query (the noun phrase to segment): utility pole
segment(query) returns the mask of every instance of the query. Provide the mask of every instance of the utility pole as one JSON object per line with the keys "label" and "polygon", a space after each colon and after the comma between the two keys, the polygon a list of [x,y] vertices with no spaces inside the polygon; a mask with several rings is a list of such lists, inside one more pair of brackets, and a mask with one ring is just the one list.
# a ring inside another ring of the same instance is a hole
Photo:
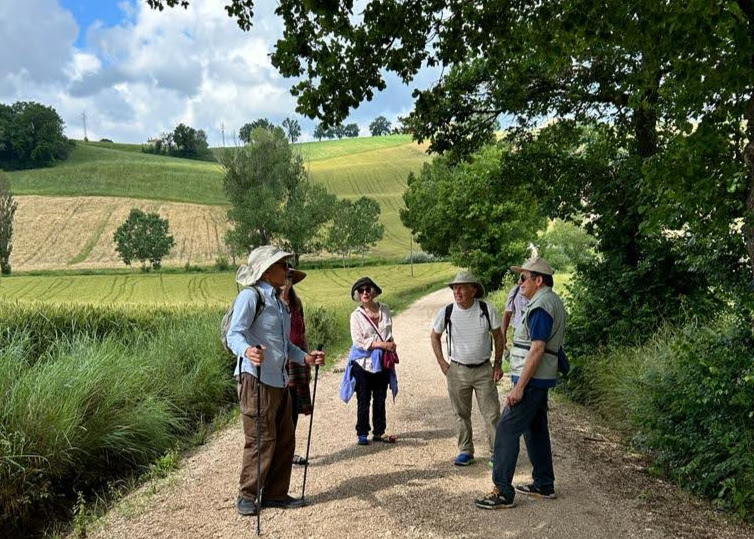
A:
{"label": "utility pole", "polygon": [[221,123],[222,145],[224,148],[225,146],[225,127],[224,123],[225,122]]}
{"label": "utility pole", "polygon": [[82,114],[82,118],[84,131],[84,140],[88,142],[87,129],[86,121],[87,117],[85,110]]}

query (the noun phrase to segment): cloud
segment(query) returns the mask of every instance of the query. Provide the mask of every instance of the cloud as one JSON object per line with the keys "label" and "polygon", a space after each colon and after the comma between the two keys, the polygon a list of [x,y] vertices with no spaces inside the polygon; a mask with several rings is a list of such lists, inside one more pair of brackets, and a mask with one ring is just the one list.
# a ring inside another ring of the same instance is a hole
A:
{"label": "cloud", "polygon": [[0,5],[0,71],[7,80],[18,76],[30,83],[46,83],[65,80],[65,66],[72,60],[72,46],[78,34],[78,27],[71,13],[61,8],[56,0],[4,0]]}
{"label": "cloud", "polygon": [[[269,55],[275,42],[282,34],[282,23],[274,14],[275,2],[260,2],[255,9],[255,27],[249,32],[242,32],[224,10],[225,0],[193,0],[189,9],[175,8],[161,12],[150,10],[143,0],[124,1],[119,4],[122,16],[117,24],[109,25],[97,20],[87,28],[79,29],[71,13],[60,7],[57,0],[1,0],[0,5],[0,40],[4,45],[0,50],[0,101],[33,100],[55,107],[67,123],[66,135],[75,138],[84,138],[82,112],[87,114],[87,133],[90,139],[106,137],[121,142],[142,142],[181,123],[205,130],[212,145],[222,144],[221,129],[225,130],[226,143],[232,143],[232,135],[245,123],[264,116],[278,124],[287,116],[295,116],[295,101],[288,91],[293,81],[283,79],[271,65]],[[386,90],[354,112],[348,122],[357,122],[365,134],[371,120],[381,113],[392,120],[409,110],[412,102],[410,89],[391,76]],[[298,117],[305,132],[313,130],[315,122]],[[87,37],[75,45],[80,30]]]}

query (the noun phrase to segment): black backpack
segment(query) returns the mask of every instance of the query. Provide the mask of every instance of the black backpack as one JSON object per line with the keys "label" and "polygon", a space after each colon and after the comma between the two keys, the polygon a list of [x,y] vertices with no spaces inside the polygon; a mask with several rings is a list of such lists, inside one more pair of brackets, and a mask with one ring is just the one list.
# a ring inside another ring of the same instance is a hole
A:
{"label": "black backpack", "polygon": [[[451,356],[451,344],[452,340],[451,331],[451,315],[454,307],[454,303],[449,303],[445,309],[445,323],[447,334],[447,340],[448,356]],[[486,319],[488,324],[488,330],[491,331],[491,323],[489,313],[489,308],[486,302],[482,300],[479,300],[479,304],[483,315]],[[492,341],[491,343],[491,351],[492,349]]]}

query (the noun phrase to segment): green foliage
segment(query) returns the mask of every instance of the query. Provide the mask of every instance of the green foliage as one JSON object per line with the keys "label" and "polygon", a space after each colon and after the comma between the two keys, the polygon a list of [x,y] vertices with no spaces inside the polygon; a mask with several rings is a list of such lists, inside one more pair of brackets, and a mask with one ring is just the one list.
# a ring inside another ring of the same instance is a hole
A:
{"label": "green foliage", "polygon": [[12,243],[14,228],[14,218],[17,207],[17,203],[14,198],[10,190],[10,182],[0,169],[0,272],[5,275],[11,274],[10,256],[12,252]]}
{"label": "green foliage", "polygon": [[[749,321],[739,313],[727,311],[710,321],[693,320],[681,326],[664,326],[641,346],[633,348],[595,349],[591,355],[578,358],[574,365],[576,378],[569,377],[569,387],[611,419],[637,428],[636,443],[652,452],[656,468],[680,484],[749,519],[754,515],[754,426],[750,404],[754,401],[754,365],[751,352],[754,342]],[[589,381],[587,394],[581,391],[585,380]]]}
{"label": "green foliage", "polygon": [[267,129],[258,128],[252,131],[249,145],[234,152],[226,152],[221,160],[226,172],[223,185],[232,206],[227,215],[234,227],[226,236],[226,243],[237,253],[247,252],[256,246],[276,242],[290,247],[298,256],[319,249],[319,230],[329,220],[335,200],[323,187],[310,183],[300,154],[294,152],[281,128]]}
{"label": "green foliage", "polygon": [[343,199],[338,202],[334,212],[332,223],[328,231],[326,243],[328,251],[342,255],[345,265],[345,260],[352,252],[363,255],[383,237],[385,227],[379,221],[381,209],[379,204],[373,199],[366,197],[361,197],[354,201]]}
{"label": "green foliage", "polygon": [[546,230],[541,233],[537,241],[537,245],[539,249],[539,255],[546,259],[556,271],[570,273],[578,266],[583,266],[591,262],[596,257],[596,240],[582,228],[570,222],[566,222],[560,219],[554,219],[548,225]]}
{"label": "green foliage", "polygon": [[0,167],[11,169],[21,169],[51,166],[57,162],[66,160],[75,144],[63,135],[64,124],[55,109],[33,102],[17,102],[10,106],[0,103]]}
{"label": "green foliage", "polygon": [[300,137],[302,132],[298,120],[291,118],[284,118],[286,119],[282,122],[282,126],[285,130],[289,140],[294,145]]}
{"label": "green foliage", "polygon": [[495,145],[490,145],[475,154],[469,162],[454,164],[446,158],[436,158],[431,165],[425,165],[418,177],[410,176],[404,199],[407,207],[401,214],[402,221],[415,235],[422,249],[437,256],[450,256],[455,265],[469,268],[488,286],[498,286],[509,266],[519,264],[527,257],[529,243],[536,239],[536,231],[544,226],[545,220],[530,186],[507,166],[508,152]]}
{"label": "green foliage", "polygon": [[252,143],[252,132],[256,129],[262,129],[270,131],[274,130],[275,126],[266,118],[261,118],[248,123],[244,124],[239,131],[238,135],[240,140],[246,144]]}
{"label": "green foliage", "polygon": [[[208,311],[143,311],[128,314],[103,308],[38,308],[38,317],[49,320],[7,333],[0,351],[0,366],[4,374],[0,387],[4,405],[0,415],[0,526],[23,526],[33,511],[38,518],[76,492],[103,485],[106,480],[133,468],[146,466],[188,437],[191,424],[214,415],[219,408],[235,399],[230,367],[215,337],[220,312]],[[14,327],[18,316],[8,307],[2,327]],[[145,322],[121,328],[123,317]],[[51,344],[37,356],[37,339]],[[48,335],[52,320],[59,320],[59,326]],[[101,332],[106,326],[111,332]]]}
{"label": "green foliage", "polygon": [[175,243],[173,236],[168,234],[169,226],[168,220],[160,218],[158,213],[146,213],[137,208],[133,208],[125,222],[114,232],[114,240],[116,244],[116,249],[124,263],[130,266],[132,262],[136,260],[141,261],[143,270],[160,268],[162,258],[167,255]]}
{"label": "green foliage", "polygon": [[214,155],[209,149],[206,133],[202,130],[197,130],[184,124],[179,124],[172,133],[165,133],[160,137],[150,140],[149,144],[141,147],[143,152],[161,155],[168,155],[174,157],[189,159],[215,161]]}
{"label": "green foliage", "polygon": [[374,136],[379,136],[386,135],[390,134],[391,130],[391,124],[385,117],[380,115],[371,122],[369,126],[370,133]]}
{"label": "green foliage", "polygon": [[323,343],[328,351],[334,349],[342,348],[345,344],[349,333],[348,321],[344,314],[333,308],[325,308],[317,306],[314,306],[305,308],[305,318],[307,339],[311,348]]}

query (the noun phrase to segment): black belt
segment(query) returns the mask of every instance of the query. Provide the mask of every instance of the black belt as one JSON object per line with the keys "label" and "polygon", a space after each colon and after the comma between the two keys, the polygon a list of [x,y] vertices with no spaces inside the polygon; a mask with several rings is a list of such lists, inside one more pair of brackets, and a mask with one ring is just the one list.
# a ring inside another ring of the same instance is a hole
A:
{"label": "black belt", "polygon": [[468,368],[477,368],[489,365],[489,360],[474,364],[465,364],[451,359],[451,362],[462,366]]}
{"label": "black belt", "polygon": [[[528,345],[521,344],[517,343],[514,343],[513,346],[517,348],[528,350],[530,350],[530,346]],[[556,356],[558,355],[558,351],[554,352],[550,350],[545,349],[545,353]]]}

